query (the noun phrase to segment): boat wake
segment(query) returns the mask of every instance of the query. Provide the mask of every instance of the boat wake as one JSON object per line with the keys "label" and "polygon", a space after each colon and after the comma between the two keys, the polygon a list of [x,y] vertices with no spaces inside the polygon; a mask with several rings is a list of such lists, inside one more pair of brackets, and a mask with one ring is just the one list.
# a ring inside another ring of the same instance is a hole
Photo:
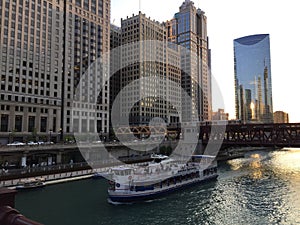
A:
{"label": "boat wake", "polygon": [[109,198],[107,198],[108,203],[114,205],[131,205],[135,203],[132,202],[119,202],[111,201],[111,199]]}
{"label": "boat wake", "polygon": [[160,198],[148,200],[137,202],[115,202],[113,201],[109,198],[107,198],[108,203],[114,205],[132,205],[136,203],[151,203],[156,202],[163,201],[167,199],[166,197],[161,197],[163,198]]}
{"label": "boat wake", "polygon": [[167,199],[166,197],[162,197],[160,198],[154,199],[143,201],[146,203],[151,203],[156,202],[163,201]]}

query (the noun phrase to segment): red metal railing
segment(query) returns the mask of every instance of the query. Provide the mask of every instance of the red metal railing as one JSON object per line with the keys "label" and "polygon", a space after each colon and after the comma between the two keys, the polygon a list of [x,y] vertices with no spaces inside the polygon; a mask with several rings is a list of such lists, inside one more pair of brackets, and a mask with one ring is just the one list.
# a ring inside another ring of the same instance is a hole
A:
{"label": "red metal railing", "polygon": [[3,225],[41,225],[40,223],[33,221],[20,214],[17,210],[14,209],[9,206],[1,206],[0,209],[0,224]]}
{"label": "red metal railing", "polygon": [[13,208],[15,204],[15,196],[17,192],[15,190],[1,189],[0,190],[0,224],[3,225],[42,225],[42,224],[31,220],[20,214],[17,210]]}

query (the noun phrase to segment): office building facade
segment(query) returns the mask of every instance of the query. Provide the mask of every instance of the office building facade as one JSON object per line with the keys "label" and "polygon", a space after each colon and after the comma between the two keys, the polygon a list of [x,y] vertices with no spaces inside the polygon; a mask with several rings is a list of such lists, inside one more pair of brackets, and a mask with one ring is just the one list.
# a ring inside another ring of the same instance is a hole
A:
{"label": "office building facade", "polygon": [[[110,47],[111,51],[110,56],[110,104],[109,102],[110,110],[110,134],[113,135],[112,125],[112,121],[119,121],[120,119],[120,114],[117,112],[120,112],[120,106],[119,102],[115,101],[121,89],[121,38],[122,36],[121,27],[115,26],[116,25],[111,25],[110,38]],[[116,113],[112,114],[113,105],[116,112]]]}
{"label": "office building facade", "polygon": [[234,62],[235,94],[236,118],[246,123],[252,122],[273,123],[273,106],[272,93],[271,70],[270,47],[270,39],[268,34],[261,34],[259,35],[253,35],[239,38],[234,40]]}
{"label": "office building facade", "polygon": [[[74,130],[73,113],[73,100],[74,90],[77,86],[81,76],[87,67],[91,63],[105,51],[109,51],[110,7],[110,0],[77,0],[67,1],[57,0],[53,1],[47,0],[37,0],[15,1],[1,0],[0,5],[1,18],[0,23],[0,64],[1,88],[0,105],[1,109],[0,130],[0,138],[2,143],[7,143],[12,136],[13,140],[28,140],[37,136],[45,138],[50,135],[55,138],[62,133],[67,134],[72,134]],[[101,121],[101,129],[108,129],[108,88],[103,93],[103,102],[97,106],[101,112],[92,118]],[[75,114],[75,119],[82,116]]]}
{"label": "office building facade", "polygon": [[289,114],[282,111],[278,111],[274,112],[274,123],[289,123]]}
{"label": "office building facade", "polygon": [[[178,49],[170,49],[167,45],[167,33],[164,25],[147,17],[139,11],[140,14],[121,20],[122,38],[121,74],[121,88],[124,89],[134,81],[138,82],[135,87],[129,88],[121,98],[120,107],[120,121],[128,120],[127,116],[125,112],[130,110],[129,123],[133,125],[147,125],[154,118],[162,118],[167,124],[179,122],[180,118],[177,112],[181,110],[181,91],[180,84],[181,80],[180,57]],[[176,102],[176,110],[171,102]],[[175,83],[170,84],[170,80]]]}
{"label": "office building facade", "polygon": [[229,118],[229,114],[224,111],[224,109],[218,109],[218,110],[217,112],[213,112],[212,115],[212,120],[218,121],[221,120],[227,120],[228,122]]}
{"label": "office building facade", "polygon": [[63,36],[61,32],[63,29],[63,1],[39,1],[0,1],[0,10],[1,14],[0,29],[1,42],[0,47],[1,95],[0,103],[1,107],[0,136],[2,136],[2,143],[6,143],[9,139],[18,139],[22,140],[22,137],[35,138],[34,136],[39,134],[48,135],[49,132],[53,131],[53,136],[60,127],[61,111],[61,94],[62,87],[61,81],[63,73],[63,56],[61,50],[63,47]]}
{"label": "office building facade", "polygon": [[62,122],[64,133],[94,133],[98,132],[102,135],[108,136],[109,128],[109,62],[110,40],[110,0],[73,0],[66,2],[65,47],[65,57],[64,61],[65,65],[64,88],[63,107],[65,114]]}

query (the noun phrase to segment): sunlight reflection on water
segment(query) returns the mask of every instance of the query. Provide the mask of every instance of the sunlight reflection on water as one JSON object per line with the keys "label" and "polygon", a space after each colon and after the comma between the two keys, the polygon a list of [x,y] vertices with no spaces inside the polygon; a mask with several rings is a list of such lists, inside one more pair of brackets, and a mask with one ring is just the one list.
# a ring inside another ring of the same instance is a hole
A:
{"label": "sunlight reflection on water", "polygon": [[300,149],[286,149],[283,151],[277,152],[275,153],[274,151],[273,156],[274,156],[271,162],[273,167],[287,173],[291,172],[292,174],[299,175],[300,169]]}
{"label": "sunlight reflection on water", "polygon": [[214,193],[214,199],[217,200],[208,211],[212,212],[219,209],[220,211],[209,219],[213,224],[300,224],[300,156],[300,149],[285,149],[277,151],[261,151],[250,153],[244,158],[231,160],[227,162],[231,170],[236,173],[235,176],[226,180],[219,182]]}

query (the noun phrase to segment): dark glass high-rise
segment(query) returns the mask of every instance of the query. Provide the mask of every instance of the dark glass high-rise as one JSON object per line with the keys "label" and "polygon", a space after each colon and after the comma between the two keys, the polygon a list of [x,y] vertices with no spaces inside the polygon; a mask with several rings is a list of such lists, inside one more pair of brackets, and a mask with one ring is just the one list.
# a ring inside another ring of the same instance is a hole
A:
{"label": "dark glass high-rise", "polygon": [[270,38],[269,34],[259,34],[257,35],[246,36],[234,40],[234,61],[235,83],[235,92],[236,118],[245,123],[257,122],[260,123],[272,123],[273,121],[272,85],[271,76],[270,42]]}

